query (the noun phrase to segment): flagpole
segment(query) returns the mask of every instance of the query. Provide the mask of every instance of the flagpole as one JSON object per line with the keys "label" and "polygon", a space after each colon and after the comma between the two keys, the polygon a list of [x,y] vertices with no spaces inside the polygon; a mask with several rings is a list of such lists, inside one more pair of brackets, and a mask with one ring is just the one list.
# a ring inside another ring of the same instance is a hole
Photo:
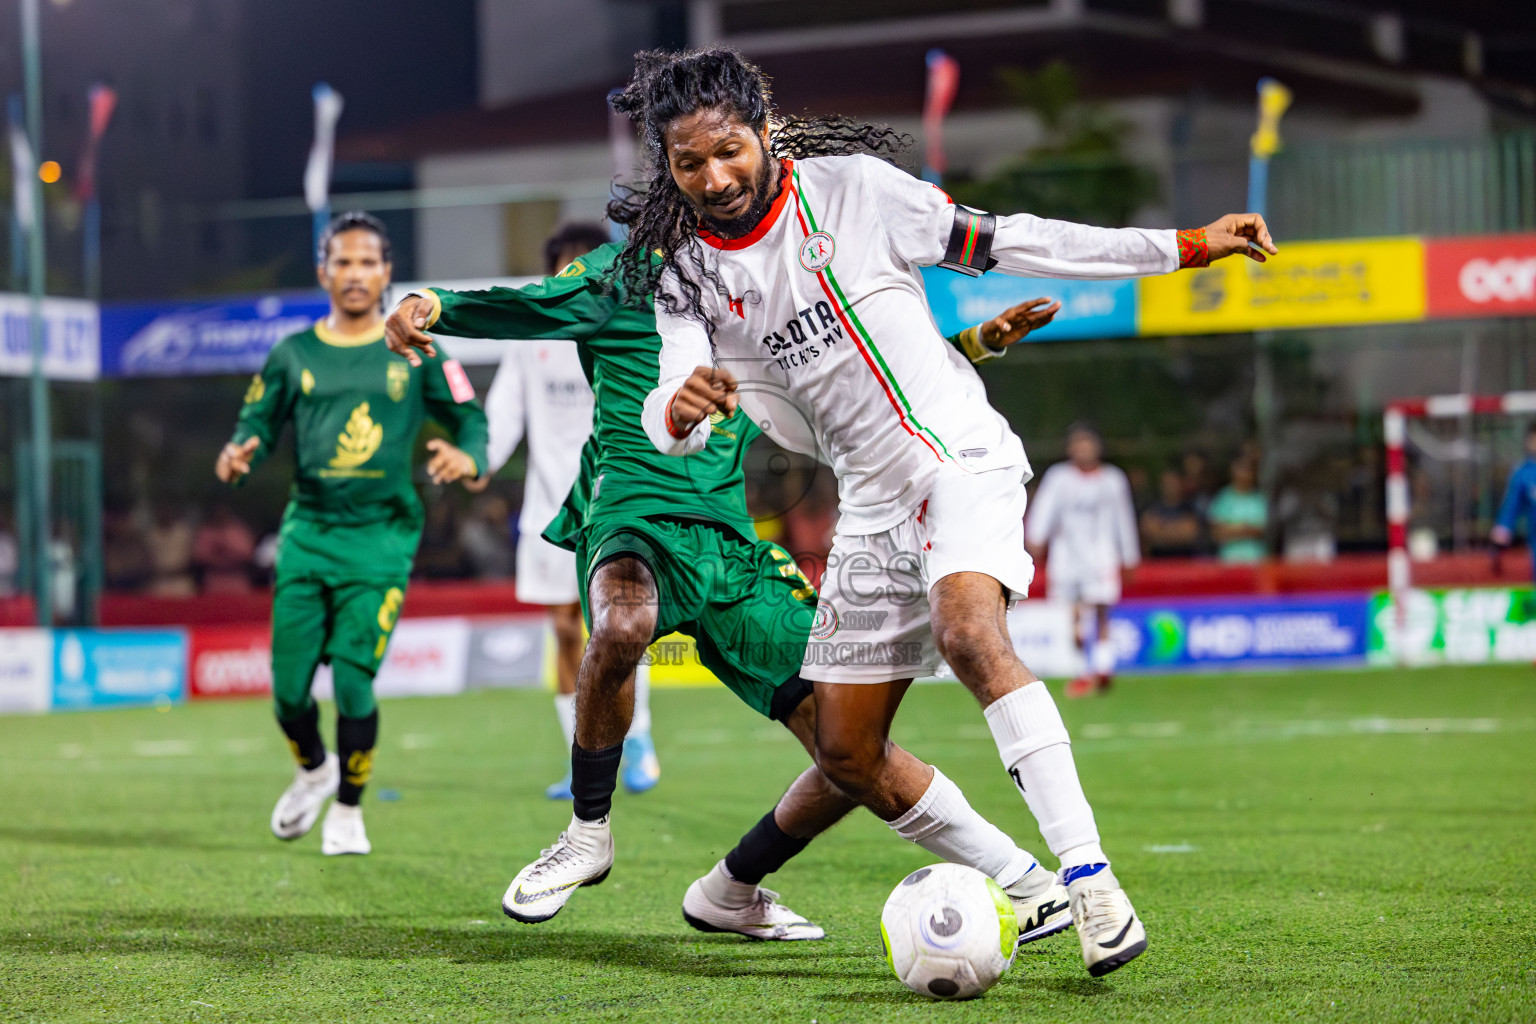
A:
{"label": "flagpole", "polygon": [[333,165],[335,127],[344,106],[344,99],[325,82],[316,83],[311,92],[314,109],[314,139],[305,170],[304,187],[306,202],[312,212],[312,251],[318,260],[320,240],[331,219],[331,207],[329,194]]}
{"label": "flagpole", "polygon": [[33,555],[33,588],[38,625],[49,625],[53,620],[51,593],[52,576],[51,551],[51,422],[48,383],[43,371],[46,341],[42,313],[45,267],[45,231],[43,197],[36,174],[43,138],[38,0],[21,0],[21,20],[27,121],[31,150],[30,179],[27,183],[31,197],[32,221],[29,232],[29,288],[31,363],[30,399],[32,472],[30,476]]}
{"label": "flagpole", "polygon": [[[13,211],[10,223],[11,258],[10,263],[10,290],[20,294],[26,287],[27,241],[23,218],[18,211]],[[22,95],[13,93],[9,95],[7,104],[8,126],[19,126],[24,133],[25,118]],[[19,180],[13,183],[13,191],[20,190],[25,183]],[[13,173],[20,177],[13,153],[12,158]]]}

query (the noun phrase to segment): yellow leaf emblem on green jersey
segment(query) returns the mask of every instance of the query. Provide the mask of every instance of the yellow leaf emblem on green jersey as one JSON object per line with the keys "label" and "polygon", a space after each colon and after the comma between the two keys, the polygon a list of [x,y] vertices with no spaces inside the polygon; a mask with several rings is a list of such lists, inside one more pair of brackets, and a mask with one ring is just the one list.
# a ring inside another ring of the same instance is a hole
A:
{"label": "yellow leaf emblem on green jersey", "polygon": [[345,431],[338,435],[339,440],[336,456],[329,461],[332,468],[349,469],[362,465],[374,455],[382,443],[383,435],[383,425],[375,423],[369,414],[369,403],[363,402],[353,410],[346,425]]}
{"label": "yellow leaf emblem on green jersey", "polygon": [[309,368],[302,369],[300,381],[303,394],[307,395],[311,393],[315,385],[315,379]]}
{"label": "yellow leaf emblem on green jersey", "polygon": [[408,390],[410,373],[408,364],[397,360],[387,364],[387,394],[393,400],[398,402],[404,399]]}
{"label": "yellow leaf emblem on green jersey", "polygon": [[254,375],[245,394],[244,401],[246,405],[253,404],[261,401],[265,393],[265,382],[259,373]]}

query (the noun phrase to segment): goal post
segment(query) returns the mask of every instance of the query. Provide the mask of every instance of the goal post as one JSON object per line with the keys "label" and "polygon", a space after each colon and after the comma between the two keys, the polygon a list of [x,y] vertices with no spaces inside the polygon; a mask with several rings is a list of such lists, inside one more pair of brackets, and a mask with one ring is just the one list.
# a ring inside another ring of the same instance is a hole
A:
{"label": "goal post", "polygon": [[1386,452],[1386,515],[1388,530],[1388,589],[1401,617],[1404,607],[1403,599],[1413,584],[1408,546],[1408,527],[1411,510],[1411,491],[1408,478],[1406,452],[1408,420],[1416,418],[1448,419],[1482,415],[1536,415],[1536,391],[1518,391],[1497,395],[1457,394],[1395,400],[1387,404],[1384,415],[1384,432]]}

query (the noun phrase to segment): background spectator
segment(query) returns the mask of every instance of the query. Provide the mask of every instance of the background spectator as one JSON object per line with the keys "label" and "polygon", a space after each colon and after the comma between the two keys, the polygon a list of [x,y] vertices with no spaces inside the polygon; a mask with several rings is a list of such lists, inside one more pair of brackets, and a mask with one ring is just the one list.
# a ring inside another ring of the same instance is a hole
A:
{"label": "background spectator", "polygon": [[227,504],[218,503],[196,532],[193,553],[194,563],[201,577],[202,591],[209,593],[228,593],[252,590],[251,569],[256,540],[254,533]]}
{"label": "background spectator", "polygon": [[136,591],[147,586],[154,577],[154,564],[143,534],[131,510],[123,507],[106,509],[103,519],[103,559],[104,583],[109,590]]}
{"label": "background spectator", "polygon": [[1204,518],[1186,495],[1183,476],[1176,469],[1168,468],[1160,475],[1158,498],[1140,516],[1140,532],[1149,555],[1155,557],[1191,557],[1204,553],[1206,542]]}
{"label": "background spectator", "polygon": [[1240,457],[1231,463],[1231,483],[1219,492],[1211,503],[1207,515],[1220,559],[1225,562],[1261,562],[1266,555],[1265,530],[1268,523],[1267,501],[1257,487],[1257,470],[1248,457]]}
{"label": "background spectator", "polygon": [[477,498],[459,531],[459,544],[476,577],[483,579],[504,579],[513,575],[514,553],[509,525],[510,511],[507,501],[497,494],[485,494]]}
{"label": "background spectator", "polygon": [[0,513],[0,598],[15,596],[16,590],[16,579],[19,569],[19,548],[8,518]]}
{"label": "background spectator", "polygon": [[1209,462],[1203,453],[1196,451],[1189,451],[1184,454],[1181,461],[1181,472],[1184,501],[1190,505],[1203,517],[1207,514],[1214,490],[1214,482]]}
{"label": "background spectator", "polygon": [[169,502],[161,502],[156,506],[155,519],[146,534],[146,541],[150,554],[154,574],[147,591],[156,596],[193,596],[196,592],[195,578],[192,571],[194,535],[193,526],[184,513]]}

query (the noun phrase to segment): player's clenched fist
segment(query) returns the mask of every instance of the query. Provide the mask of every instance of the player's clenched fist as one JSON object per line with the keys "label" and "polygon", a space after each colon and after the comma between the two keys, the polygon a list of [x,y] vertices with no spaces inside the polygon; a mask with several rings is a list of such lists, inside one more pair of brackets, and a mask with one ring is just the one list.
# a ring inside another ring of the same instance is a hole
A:
{"label": "player's clenched fist", "polygon": [[1265,254],[1276,255],[1278,252],[1262,215],[1256,213],[1227,214],[1204,228],[1208,249],[1208,260],[1212,262],[1232,254],[1241,253],[1259,262],[1265,262],[1267,258]]}
{"label": "player's clenched fist", "polygon": [[217,458],[215,469],[216,476],[222,483],[230,483],[248,474],[251,470],[250,461],[260,443],[259,437],[252,437],[240,444],[226,443]]}
{"label": "player's clenched fist", "polygon": [[737,380],[728,369],[699,365],[674,395],[667,408],[667,429],[674,437],[683,438],[701,421],[716,411],[729,415],[734,414],[739,401],[736,394]]}
{"label": "player's clenched fist", "polygon": [[385,319],[385,338],[387,347],[393,352],[403,357],[414,366],[421,366],[421,359],[416,350],[424,351],[429,357],[436,354],[432,337],[424,332],[432,312],[432,302],[421,296],[409,295]]}

